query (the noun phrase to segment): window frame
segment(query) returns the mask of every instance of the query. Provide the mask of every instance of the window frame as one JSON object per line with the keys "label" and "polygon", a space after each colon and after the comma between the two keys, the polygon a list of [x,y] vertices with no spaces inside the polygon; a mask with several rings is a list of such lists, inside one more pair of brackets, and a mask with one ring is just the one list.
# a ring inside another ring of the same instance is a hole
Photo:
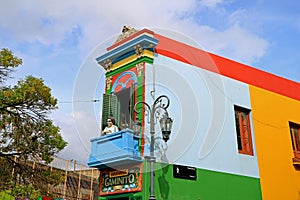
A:
{"label": "window frame", "polygon": [[[235,121],[236,135],[237,143],[238,153],[252,156],[254,155],[253,144],[251,127],[251,123],[250,116],[251,110],[238,106],[234,105],[234,115]],[[246,121],[246,128],[244,128],[243,123],[244,125]]]}
{"label": "window frame", "polygon": [[[134,110],[134,106],[136,101],[136,97],[135,84],[132,84],[131,86],[120,91],[116,93],[108,94],[104,93],[103,95],[102,112],[102,119],[101,130],[103,130],[107,126],[106,123],[108,117],[113,117],[115,120],[116,124],[119,128],[119,130],[124,130],[122,129],[128,128],[132,129],[134,118],[135,120]],[[120,98],[120,94],[125,91],[126,89],[128,94],[128,98],[124,101]],[[126,118],[127,126],[123,127],[121,117],[123,113]],[[124,109],[128,109],[128,111],[124,113]]]}
{"label": "window frame", "polygon": [[[300,124],[298,124],[293,122],[289,122],[290,135],[292,144],[292,148],[293,150],[294,156],[293,160],[296,161],[300,162],[300,144],[297,144],[300,143]],[[297,141],[296,136],[294,130],[294,129],[298,130],[298,142]]]}

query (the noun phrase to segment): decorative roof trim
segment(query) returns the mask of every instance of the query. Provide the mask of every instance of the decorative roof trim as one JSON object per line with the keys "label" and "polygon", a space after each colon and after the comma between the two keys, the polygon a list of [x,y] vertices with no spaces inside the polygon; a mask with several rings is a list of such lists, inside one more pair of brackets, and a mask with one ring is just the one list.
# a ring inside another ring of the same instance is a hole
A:
{"label": "decorative roof trim", "polygon": [[111,46],[106,49],[108,51],[109,51],[125,43],[138,36],[142,34],[146,34],[145,33],[152,35],[154,34],[154,32],[150,30],[146,29],[143,29],[127,37],[120,41],[115,43]]}
{"label": "decorative roof trim", "polygon": [[137,30],[129,26],[123,26],[122,33],[122,34],[118,36],[117,41],[116,39],[115,43],[121,42],[119,41],[123,40],[128,37],[132,35],[137,32],[138,32]]}
{"label": "decorative roof trim", "polygon": [[108,72],[117,68],[113,67],[114,63],[119,62],[131,56],[132,55],[136,55],[136,59],[138,59],[149,54],[148,52],[150,51],[154,53],[154,49],[158,42],[158,40],[148,34],[138,34],[137,36],[121,45],[118,46],[112,49],[106,53],[97,58],[96,59],[97,62]]}

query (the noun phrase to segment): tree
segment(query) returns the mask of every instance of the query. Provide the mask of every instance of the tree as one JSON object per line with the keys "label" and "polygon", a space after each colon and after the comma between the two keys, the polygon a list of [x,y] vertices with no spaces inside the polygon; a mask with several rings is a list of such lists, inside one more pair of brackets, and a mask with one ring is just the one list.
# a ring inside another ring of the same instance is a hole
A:
{"label": "tree", "polygon": [[10,50],[3,48],[0,52],[0,167],[7,170],[1,171],[0,178],[0,185],[9,184],[5,178],[11,177],[11,183],[21,182],[25,184],[32,184],[36,185],[42,181],[44,185],[50,181],[49,178],[53,178],[48,174],[43,172],[39,173],[32,164],[36,162],[47,164],[51,162],[56,154],[64,148],[67,144],[61,136],[59,127],[55,126],[49,116],[50,113],[57,108],[57,99],[51,95],[51,89],[45,85],[43,80],[32,76],[28,76],[21,80],[14,86],[9,86],[5,85],[6,80],[11,77],[11,73],[23,62],[20,58],[14,56]]}
{"label": "tree", "polygon": [[0,52],[0,83],[1,83],[8,78],[10,74],[13,70],[15,68],[22,64],[22,59],[19,58],[14,56],[10,50],[3,48]]}

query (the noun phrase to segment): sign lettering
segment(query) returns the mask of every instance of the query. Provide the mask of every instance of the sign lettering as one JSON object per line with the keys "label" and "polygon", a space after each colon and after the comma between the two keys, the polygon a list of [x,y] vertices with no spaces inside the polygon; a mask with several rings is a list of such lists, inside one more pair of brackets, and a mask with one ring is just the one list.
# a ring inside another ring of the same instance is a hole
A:
{"label": "sign lettering", "polygon": [[141,191],[142,189],[142,167],[140,163],[139,165],[135,165],[121,170],[109,169],[100,171],[100,195],[103,196],[111,194],[123,193],[130,192]]}

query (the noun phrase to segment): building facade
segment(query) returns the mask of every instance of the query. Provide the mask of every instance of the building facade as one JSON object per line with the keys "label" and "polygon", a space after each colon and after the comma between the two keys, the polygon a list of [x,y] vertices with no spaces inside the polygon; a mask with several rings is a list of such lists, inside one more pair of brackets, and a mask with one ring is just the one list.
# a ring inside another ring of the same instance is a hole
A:
{"label": "building facade", "polygon": [[[106,54],[98,56],[97,61],[106,71],[106,86],[103,96],[102,119],[102,130],[108,117],[114,117],[121,131],[91,139],[92,147],[88,165],[100,169],[100,186],[99,199],[149,199],[151,169],[147,158],[150,152],[149,115],[146,108],[135,108],[136,102],[152,102],[159,95],[167,95],[170,99],[169,114],[175,119],[169,142],[162,141],[157,122],[154,146],[155,163],[154,190],[156,199],[226,199],[230,200],[251,199],[277,200],[286,199],[300,199],[300,90],[300,84],[216,55],[200,49],[187,40],[167,37],[146,29],[138,30],[124,26],[123,32],[112,46],[108,47]],[[132,131],[134,122],[138,119],[142,122],[143,128],[140,134]],[[159,119],[161,113],[157,113],[157,119]]]}

